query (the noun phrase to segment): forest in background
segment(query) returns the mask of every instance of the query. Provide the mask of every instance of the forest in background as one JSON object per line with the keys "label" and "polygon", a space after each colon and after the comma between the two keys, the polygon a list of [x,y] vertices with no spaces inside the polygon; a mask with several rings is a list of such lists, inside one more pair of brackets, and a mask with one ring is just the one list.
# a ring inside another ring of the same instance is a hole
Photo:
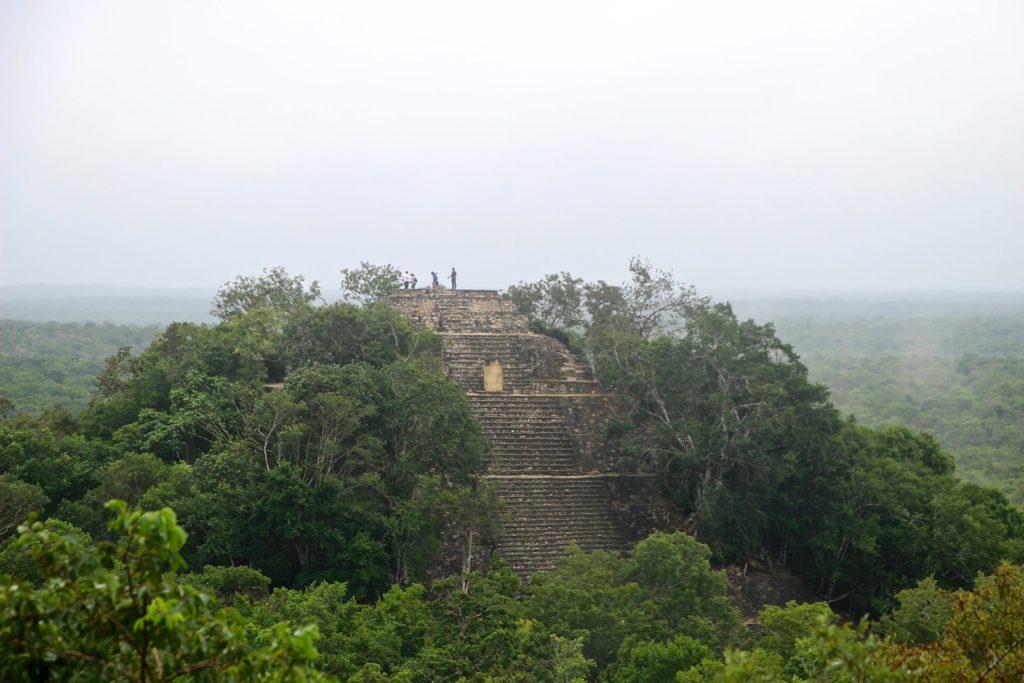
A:
{"label": "forest in background", "polygon": [[955,307],[951,312],[909,317],[780,317],[773,322],[780,336],[797,349],[812,378],[829,386],[834,404],[866,425],[898,424],[934,435],[954,456],[958,471],[965,479],[1001,490],[1017,505],[1024,505],[1024,312],[1007,310],[997,315],[984,310],[970,314]]}
{"label": "forest in background", "polygon": [[[0,421],[0,670],[8,680],[37,680],[87,668],[126,679],[318,680],[312,666],[345,680],[693,681],[904,680],[911,669],[940,676],[1016,675],[1024,666],[1014,640],[1024,617],[1019,565],[1024,559],[1024,516],[998,492],[958,481],[948,455],[933,438],[899,427],[872,429],[844,420],[773,327],[737,318],[728,304],[714,303],[636,258],[624,285],[580,282],[564,274],[509,290],[536,330],[560,338],[585,354],[623,402],[611,434],[621,450],[623,471],[650,471],[688,520],[688,533],[654,534],[624,556],[570,550],[553,572],[523,581],[506,570],[431,578],[444,538],[487,540],[500,532],[501,503],[473,478],[486,465],[487,445],[461,390],[438,372],[439,341],[368,298],[362,306],[319,303],[316,288],[278,269],[228,284],[214,302],[216,325],[172,324],[143,350],[119,350],[104,362],[85,410],[78,415],[56,408]],[[879,618],[875,626],[840,626],[826,602],[764,609],[760,635],[742,630],[720,567],[766,553],[787,565],[833,606]],[[395,273],[370,269],[349,282],[357,292],[390,291]],[[17,527],[31,509],[45,520]]]}
{"label": "forest in background", "polygon": [[0,396],[13,402],[18,409],[27,413],[38,414],[49,407],[60,406],[76,414],[85,408],[96,385],[96,378],[104,366],[105,361],[120,348],[129,347],[138,350],[146,347],[164,328],[160,325],[118,325],[107,322],[39,322],[19,320],[0,320]]}
{"label": "forest in background", "polygon": [[[813,379],[828,386],[835,406],[867,425],[899,424],[934,435],[954,456],[959,474],[970,481],[999,489],[1018,505],[1024,505],[1024,294],[947,292],[926,294],[800,295],[774,297],[736,293],[731,300],[738,317],[773,324],[780,338],[794,347]],[[76,413],[85,407],[105,359],[121,347],[144,348],[161,332],[162,324],[133,324],[142,320],[210,322],[209,299],[173,290],[153,293],[146,290],[76,290],[72,288],[6,288],[0,291],[0,317],[26,319],[0,319],[0,397],[11,399],[21,411],[37,414],[56,403]],[[324,298],[336,301],[341,293],[333,290]]]}

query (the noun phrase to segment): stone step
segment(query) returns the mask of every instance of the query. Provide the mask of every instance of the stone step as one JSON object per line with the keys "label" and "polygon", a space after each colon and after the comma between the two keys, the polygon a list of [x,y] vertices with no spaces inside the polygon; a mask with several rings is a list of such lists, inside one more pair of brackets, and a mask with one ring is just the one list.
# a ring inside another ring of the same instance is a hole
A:
{"label": "stone step", "polygon": [[585,550],[600,548],[605,549],[620,548],[624,545],[613,533],[609,533],[610,524],[605,520],[586,522],[569,529],[557,527],[552,523],[541,523],[505,529],[497,545],[499,551],[506,553],[524,553],[539,545],[552,546],[552,549],[560,550],[571,543],[577,543]]}
{"label": "stone step", "polygon": [[488,474],[517,475],[535,475],[540,474],[579,475],[583,473],[574,459],[567,457],[553,457],[505,456],[491,459],[488,464]]}
{"label": "stone step", "polygon": [[554,415],[549,413],[533,412],[523,412],[504,414],[489,410],[482,411],[474,410],[475,415],[482,421],[499,426],[512,426],[522,424],[526,422],[540,426],[554,427],[559,426],[565,427],[565,418],[560,415]]}
{"label": "stone step", "polygon": [[541,407],[529,408],[516,407],[504,412],[499,408],[486,407],[482,408],[471,406],[478,417],[487,419],[496,423],[507,423],[516,424],[526,420],[542,423],[565,425],[565,416],[556,408]]}
{"label": "stone step", "polygon": [[502,397],[488,401],[481,399],[470,399],[469,403],[476,409],[484,411],[544,411],[556,413],[562,409],[557,397],[534,396],[504,392],[496,395]]}
{"label": "stone step", "polygon": [[564,430],[556,432],[549,432],[527,431],[523,432],[510,430],[502,431],[496,431],[484,428],[484,435],[495,447],[499,444],[514,446],[526,445],[549,446],[563,446],[572,449],[572,443]]}
{"label": "stone step", "polygon": [[565,417],[555,417],[548,415],[527,414],[513,415],[499,415],[494,413],[473,411],[477,418],[485,428],[489,426],[499,429],[511,430],[521,426],[525,429],[542,428],[550,430],[559,429],[565,430]]}
{"label": "stone step", "polygon": [[560,491],[564,490],[581,491],[587,490],[599,492],[607,490],[605,478],[600,476],[588,476],[584,477],[564,478],[553,477],[549,478],[525,479],[505,478],[492,480],[489,483],[504,490],[511,492],[528,490],[529,491]]}
{"label": "stone step", "polygon": [[567,464],[560,466],[556,464],[548,463],[540,463],[533,467],[519,463],[506,467],[499,464],[492,463],[487,470],[489,474],[495,475],[510,474],[521,474],[525,473],[543,475],[569,475],[579,473],[579,469],[573,464]]}
{"label": "stone step", "polygon": [[554,444],[508,443],[496,442],[492,441],[491,453],[522,454],[555,455],[563,454],[571,458],[575,457],[575,451],[570,444],[566,443]]}
{"label": "stone step", "polygon": [[[518,394],[507,392],[486,393],[480,392],[474,396],[472,394],[468,396],[470,403],[483,408],[491,407],[498,408],[512,408],[531,409],[539,407],[552,409],[559,408],[558,397],[532,394]],[[485,394],[489,398],[482,398]]]}
{"label": "stone step", "polygon": [[558,554],[571,543],[579,544],[584,550],[601,549],[622,549],[623,545],[617,540],[608,536],[602,529],[585,529],[563,530],[552,528],[535,527],[513,532],[507,531],[497,545],[499,550],[507,555],[533,553],[538,546],[549,546],[549,550]]}
{"label": "stone step", "polygon": [[489,418],[496,422],[507,422],[516,423],[525,419],[530,419],[541,422],[564,424],[565,418],[558,407],[539,406],[531,408],[515,406],[506,411],[493,407],[480,407],[470,405],[478,416]]}
{"label": "stone step", "polygon": [[542,444],[520,443],[496,442],[492,441],[491,454],[537,454],[538,456],[557,455],[564,455],[570,458],[575,458],[575,451],[570,444],[566,443],[550,444]]}
{"label": "stone step", "polygon": [[485,433],[489,433],[510,438],[518,438],[533,435],[543,438],[559,438],[569,433],[564,420],[534,419],[526,417],[518,420],[502,419],[486,415],[476,415]]}
{"label": "stone step", "polygon": [[493,447],[491,451],[492,460],[500,458],[506,459],[531,459],[535,460],[556,459],[563,459],[570,462],[575,462],[576,454],[572,449],[566,448],[555,449],[523,448]]}
{"label": "stone step", "polygon": [[517,438],[510,437],[508,438],[488,438],[493,450],[505,450],[512,452],[532,451],[545,452],[563,452],[572,453],[576,452],[573,445],[567,438],[533,438],[529,437]]}
{"label": "stone step", "polygon": [[490,452],[495,453],[563,453],[574,454],[575,450],[571,442],[566,439],[532,439],[528,438],[514,439],[509,438],[505,439],[488,437],[487,439],[490,443]]}
{"label": "stone step", "polygon": [[[574,469],[580,470],[575,458],[571,453],[502,452],[492,452],[489,462],[493,465],[500,464],[507,469],[518,463],[531,468],[547,463],[560,465],[570,466]],[[508,474],[516,474],[516,472],[508,472]],[[523,472],[523,474],[530,474],[530,472]]]}
{"label": "stone step", "polygon": [[536,404],[512,403],[503,405],[497,404],[483,404],[470,402],[471,407],[480,414],[492,414],[498,416],[511,416],[534,415],[540,417],[545,417],[563,419],[562,407],[556,403],[540,403]]}
{"label": "stone step", "polygon": [[589,524],[585,523],[571,529],[560,528],[552,524],[525,525],[516,529],[509,528],[504,530],[498,545],[499,549],[507,553],[524,553],[530,548],[539,545],[550,545],[559,550],[572,543],[577,543],[586,550],[596,548],[620,548],[624,545],[615,537],[606,533],[605,524],[603,521]]}
{"label": "stone step", "polygon": [[523,411],[546,411],[554,413],[561,410],[561,406],[557,401],[557,397],[538,397],[532,401],[525,401],[517,398],[521,396],[531,396],[527,394],[518,394],[507,392],[496,394],[504,397],[504,401],[484,402],[477,400],[471,400],[470,405],[477,409],[496,411],[500,410]]}
{"label": "stone step", "polygon": [[525,410],[542,409],[556,410],[560,407],[557,396],[549,396],[530,394],[519,394],[508,392],[490,393],[494,398],[485,399],[469,396],[469,402],[473,405],[482,409],[494,409],[505,408]]}
{"label": "stone step", "polygon": [[483,425],[483,432],[490,438],[511,443],[524,443],[553,444],[557,443],[566,444],[570,442],[566,428],[548,430],[532,429],[528,426],[524,428],[489,428],[489,425]]}
{"label": "stone step", "polygon": [[563,474],[582,474],[578,465],[572,457],[545,457],[515,456],[505,455],[498,457],[494,457],[490,459],[488,467],[493,473],[500,469],[504,475],[531,474],[538,474],[533,470],[549,468],[564,470]]}
{"label": "stone step", "polygon": [[487,393],[480,392],[476,393],[471,393],[467,394],[467,398],[471,401],[487,402],[489,401],[530,402],[534,403],[545,402],[557,402],[556,397],[542,396],[519,396],[496,393]]}
{"label": "stone step", "polygon": [[476,413],[477,418],[481,423],[485,430],[489,428],[504,432],[510,432],[531,433],[535,430],[540,430],[546,433],[564,433],[566,428],[564,419],[557,419],[532,415],[512,416],[498,416],[486,413],[482,414]]}
{"label": "stone step", "polygon": [[[515,452],[498,452],[492,451],[489,462],[493,465],[500,463],[507,469],[518,463],[531,468],[548,463],[561,466],[570,466],[576,470],[580,469],[574,455],[566,452],[558,453],[551,452],[541,453],[525,451]],[[518,473],[511,471],[505,474],[513,475]],[[530,472],[524,472],[521,474],[533,474]]]}
{"label": "stone step", "polygon": [[[515,529],[548,529],[553,533],[563,533],[565,529],[565,517],[556,515],[532,514],[528,516],[513,513],[508,514],[504,528],[508,533]],[[602,525],[607,521],[608,517],[604,512],[594,510],[589,512],[577,511],[572,516],[572,528],[576,530],[600,530]]]}
{"label": "stone step", "polygon": [[576,453],[572,442],[565,438],[547,438],[543,439],[527,437],[519,438],[510,437],[496,438],[485,433],[486,437],[492,446],[492,452],[498,451],[519,452],[527,451]]}
{"label": "stone step", "polygon": [[485,435],[489,438],[511,442],[562,443],[571,443],[568,431],[563,421],[546,421],[525,419],[518,421],[498,421],[486,416],[477,416]]}
{"label": "stone step", "polygon": [[574,450],[569,446],[565,445],[544,447],[527,444],[518,445],[500,444],[492,443],[491,454],[514,455],[535,455],[539,457],[564,455],[567,459],[572,459],[576,456]]}
{"label": "stone step", "polygon": [[565,474],[582,474],[574,456],[567,453],[559,454],[549,453],[545,454],[529,453],[492,453],[487,467],[493,473],[500,472],[507,475],[524,474],[537,474],[537,469],[556,469]]}
{"label": "stone step", "polygon": [[549,442],[569,442],[568,431],[564,425],[522,422],[514,426],[506,424],[496,426],[484,420],[480,420],[484,433],[498,439],[516,442],[528,441]]}
{"label": "stone step", "polygon": [[514,498],[504,495],[500,495],[509,505],[519,507],[510,507],[508,513],[511,519],[520,514],[520,510],[524,510],[533,518],[543,517],[546,511],[553,511],[562,514],[581,514],[589,510],[604,515],[608,513],[602,508],[607,501],[604,497],[587,500],[580,500],[571,505],[560,501],[554,502],[546,502],[529,498]]}
{"label": "stone step", "polygon": [[[505,542],[497,543],[497,550],[509,559],[517,556],[530,559],[541,559],[550,562],[557,557],[562,555],[568,546],[574,544],[587,551],[598,550],[622,550],[622,545],[616,542],[608,542],[600,532],[583,532],[549,533],[536,529],[531,529],[518,536],[505,536]],[[545,558],[532,558],[540,553],[548,556]]]}
{"label": "stone step", "polygon": [[564,423],[564,417],[558,407],[540,406],[529,407],[521,406],[512,406],[507,410],[503,410],[499,407],[485,406],[475,406],[471,405],[477,415],[489,417],[497,421],[515,422],[524,419],[530,418],[542,421]]}
{"label": "stone step", "polygon": [[577,452],[572,448],[567,446],[557,448],[553,447],[543,448],[519,447],[512,447],[505,445],[500,445],[496,446],[492,446],[491,453],[492,457],[498,456],[519,457],[562,458],[575,462],[577,457]]}
{"label": "stone step", "polygon": [[481,421],[486,420],[497,425],[513,425],[520,424],[526,421],[548,426],[565,425],[565,417],[561,413],[557,413],[551,410],[517,410],[504,413],[494,409],[486,409],[482,410],[474,408],[474,413]]}
{"label": "stone step", "polygon": [[499,420],[517,420],[527,416],[555,421],[565,421],[559,405],[540,405],[530,406],[515,404],[511,404],[506,409],[501,406],[487,406],[475,405],[471,403],[474,412],[480,415],[491,416]]}
{"label": "stone step", "polygon": [[500,496],[506,500],[506,521],[496,549],[518,573],[525,575],[551,570],[556,560],[564,555],[567,547],[574,544],[588,551],[599,550],[622,551],[624,544],[611,518],[608,490],[600,479],[580,478],[539,477],[519,479],[492,479]]}
{"label": "stone step", "polygon": [[531,418],[542,421],[564,423],[564,417],[559,407],[539,406],[530,407],[518,406],[512,406],[507,410],[503,410],[499,407],[483,406],[475,406],[471,405],[477,415],[489,417],[497,421],[505,421],[514,422],[524,419]]}
{"label": "stone step", "polygon": [[532,514],[536,511],[549,508],[570,511],[576,511],[595,510],[605,512],[601,505],[609,500],[607,494],[599,497],[583,497],[573,500],[566,500],[566,495],[546,499],[535,496],[521,496],[511,495],[507,492],[499,491],[498,495],[512,505],[520,503],[529,504],[528,511]]}
{"label": "stone step", "polygon": [[566,451],[558,452],[514,451],[492,451],[489,463],[521,463],[533,465],[539,463],[564,463],[571,464],[574,468],[579,469],[574,454]]}

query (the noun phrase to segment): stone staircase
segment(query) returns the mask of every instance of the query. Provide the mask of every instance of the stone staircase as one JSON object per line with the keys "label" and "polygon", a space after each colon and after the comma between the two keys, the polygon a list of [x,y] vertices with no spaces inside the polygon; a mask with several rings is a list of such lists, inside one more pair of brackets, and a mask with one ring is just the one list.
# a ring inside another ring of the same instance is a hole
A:
{"label": "stone staircase", "polygon": [[570,544],[575,544],[588,551],[597,550],[622,551],[624,543],[612,513],[609,491],[600,475],[554,476],[525,475],[517,476],[499,476],[487,475],[482,478],[492,483],[508,507],[502,537],[497,545],[498,551],[517,572],[524,576],[551,570]]}
{"label": "stone staircase", "polygon": [[[581,465],[581,441],[572,434],[567,421],[566,401],[575,402],[576,410],[587,410],[587,398],[604,394],[589,369],[555,339],[530,332],[525,317],[515,312],[510,301],[488,290],[402,290],[389,301],[416,326],[433,330],[442,338],[443,369],[465,392],[492,447],[488,472],[480,478],[494,486],[507,505],[505,526],[495,548],[516,571],[524,576],[551,569],[570,543],[587,550],[621,551],[627,546],[614,512],[608,481],[615,475],[584,471]],[[500,391],[485,391],[484,366],[491,361],[500,361],[504,378]]]}
{"label": "stone staircase", "polygon": [[491,457],[488,475],[571,475],[580,474],[574,447],[556,398],[550,396],[470,393],[469,401],[492,447]]}

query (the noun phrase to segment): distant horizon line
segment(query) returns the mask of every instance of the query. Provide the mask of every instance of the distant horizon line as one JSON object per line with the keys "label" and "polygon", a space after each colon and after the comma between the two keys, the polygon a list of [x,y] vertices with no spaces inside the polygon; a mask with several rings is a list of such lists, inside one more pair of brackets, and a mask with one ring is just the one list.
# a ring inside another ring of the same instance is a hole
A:
{"label": "distant horizon line", "polygon": [[[972,287],[858,289],[852,288],[801,288],[697,287],[698,294],[755,298],[796,296],[802,298],[818,296],[834,297],[857,296],[916,296],[965,295],[1024,295],[1024,288],[978,286]],[[58,296],[65,298],[103,294],[121,293],[125,295],[194,296],[212,296],[225,284],[207,286],[195,285],[144,285],[63,283],[0,284],[0,295],[24,295],[36,289],[35,295],[26,298],[38,298],[46,296]],[[323,294],[340,295],[342,288],[321,288]],[[503,291],[506,287],[472,287],[476,289]]]}

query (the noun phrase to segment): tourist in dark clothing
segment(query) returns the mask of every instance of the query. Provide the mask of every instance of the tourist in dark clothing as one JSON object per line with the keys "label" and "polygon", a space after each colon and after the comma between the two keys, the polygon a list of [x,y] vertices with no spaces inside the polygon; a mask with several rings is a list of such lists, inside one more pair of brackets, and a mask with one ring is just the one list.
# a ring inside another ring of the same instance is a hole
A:
{"label": "tourist in dark clothing", "polygon": [[453,267],[449,276],[451,283],[451,287],[453,290],[457,288],[457,274],[455,268]]}
{"label": "tourist in dark clothing", "polygon": [[436,290],[439,286],[438,274],[431,270],[432,282],[432,289]]}

